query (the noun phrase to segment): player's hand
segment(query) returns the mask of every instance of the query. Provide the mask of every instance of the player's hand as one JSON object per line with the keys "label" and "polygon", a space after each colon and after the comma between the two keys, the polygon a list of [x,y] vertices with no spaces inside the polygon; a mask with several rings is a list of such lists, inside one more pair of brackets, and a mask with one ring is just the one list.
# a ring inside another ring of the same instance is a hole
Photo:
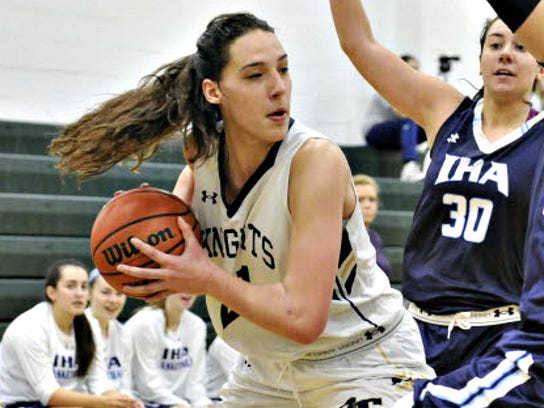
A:
{"label": "player's hand", "polygon": [[[127,190],[116,190],[114,194],[114,198],[115,197],[125,192]],[[142,188],[144,188],[149,187],[149,183],[145,182],[142,182],[139,187]]]}
{"label": "player's hand", "polygon": [[142,403],[129,396],[116,391],[107,391],[100,396],[100,407],[109,408],[143,408],[144,406]]}
{"label": "player's hand", "polygon": [[122,264],[117,267],[118,271],[141,279],[150,280],[147,284],[134,286],[127,284],[123,286],[123,292],[129,296],[142,299],[148,302],[155,302],[177,292],[194,295],[207,294],[207,285],[209,284],[211,275],[219,270],[211,261],[205,249],[203,249],[189,224],[179,217],[178,224],[185,240],[185,251],[180,255],[173,255],[165,253],[146,243],[136,238],[132,238],[131,242],[137,249],[161,266],[157,268],[143,268]]}

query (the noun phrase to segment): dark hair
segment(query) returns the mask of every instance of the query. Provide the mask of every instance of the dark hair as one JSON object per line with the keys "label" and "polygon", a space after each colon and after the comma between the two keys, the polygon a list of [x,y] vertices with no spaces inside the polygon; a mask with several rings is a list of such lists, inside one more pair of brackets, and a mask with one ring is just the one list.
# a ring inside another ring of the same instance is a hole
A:
{"label": "dark hair", "polygon": [[184,140],[185,152],[192,152],[186,159],[190,162],[209,157],[216,149],[218,137],[221,131],[216,125],[221,118],[218,107],[207,102],[202,92],[202,80],[207,79],[219,81],[224,67],[229,61],[229,47],[239,37],[253,30],[275,31],[268,23],[249,13],[221,14],[211,20],[197,42],[197,52],[162,66],[144,78],[138,87],[110,99],[72,124],[67,125],[49,146],[49,153],[62,157],[56,167],[63,173],[75,173],[82,179],[104,172],[120,161],[130,158],[137,160],[134,170],[157,151],[160,143],[180,133]]}
{"label": "dark hair", "polygon": [[[96,348],[91,327],[85,315],[75,316],[73,323],[76,346],[76,362],[78,363],[77,376],[84,377],[87,373],[95,356]],[[45,288],[50,286],[56,288],[61,277],[63,269],[67,266],[76,266],[81,268],[88,272],[87,267],[82,263],[75,259],[67,258],[58,260],[49,266],[45,280]],[[52,303],[46,292],[45,296],[47,302]]]}
{"label": "dark hair", "polygon": [[496,18],[490,18],[485,20],[483,27],[480,33],[479,41],[480,45],[480,57],[481,57],[487,36],[490,29],[493,24],[501,18],[498,17],[494,17]]}
{"label": "dark hair", "polygon": [[[487,39],[487,35],[491,26],[497,21],[501,18],[498,17],[494,17],[496,18],[489,18],[485,20],[483,27],[480,33],[479,41],[480,45],[480,51],[479,58],[481,58],[486,39]],[[479,99],[483,98],[484,94],[484,86],[482,86],[477,92],[474,96],[474,99]]]}

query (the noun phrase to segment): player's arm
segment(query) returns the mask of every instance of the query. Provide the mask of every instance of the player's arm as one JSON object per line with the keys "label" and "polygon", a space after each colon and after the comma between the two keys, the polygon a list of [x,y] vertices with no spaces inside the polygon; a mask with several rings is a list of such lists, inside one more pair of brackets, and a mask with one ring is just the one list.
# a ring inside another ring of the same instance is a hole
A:
{"label": "player's arm", "polygon": [[411,118],[424,129],[430,144],[434,141],[436,133],[445,120],[452,114],[462,101],[463,95],[454,88],[441,80],[413,69],[400,58],[380,44],[374,37],[369,21],[360,0],[330,0],[330,6],[341,47],[356,68],[367,81],[399,112]]}
{"label": "player's arm", "polygon": [[180,256],[167,255],[138,240],[131,241],[137,248],[161,265],[160,269],[147,269],[122,265],[117,268],[121,271],[141,278],[154,279],[152,283],[140,286],[124,286],[128,296],[145,297],[149,301],[155,301],[176,292],[210,295],[230,309],[256,324],[277,334],[301,343],[311,343],[321,334],[326,324],[341,243],[342,218],[346,189],[351,189],[349,167],[340,149],[326,140],[308,140],[295,156],[291,165],[291,176],[289,190],[289,206],[292,218],[292,229],[288,265],[281,282],[264,285],[251,284],[228,273],[213,263],[196,239],[190,227],[181,218],[179,223],[186,240],[185,252]]}
{"label": "player's arm", "polygon": [[180,174],[173,190],[173,193],[184,201],[186,204],[191,205],[192,200],[194,191],[194,187],[195,183],[193,170],[191,165],[186,165]]}
{"label": "player's arm", "polygon": [[339,148],[328,141],[313,139],[306,142],[295,156],[291,165],[289,192],[289,207],[292,223],[287,269],[281,282],[268,285],[252,285],[231,276],[226,280],[221,277],[212,279],[208,289],[210,294],[231,309],[257,324],[280,335],[302,343],[311,343],[321,334],[326,324],[341,243],[343,207],[347,189],[351,189],[349,168]]}
{"label": "player's arm", "polygon": [[519,40],[538,61],[544,62],[544,44],[541,39],[544,38],[544,2],[537,0],[488,0],[488,3],[492,6],[499,16],[517,36]]}

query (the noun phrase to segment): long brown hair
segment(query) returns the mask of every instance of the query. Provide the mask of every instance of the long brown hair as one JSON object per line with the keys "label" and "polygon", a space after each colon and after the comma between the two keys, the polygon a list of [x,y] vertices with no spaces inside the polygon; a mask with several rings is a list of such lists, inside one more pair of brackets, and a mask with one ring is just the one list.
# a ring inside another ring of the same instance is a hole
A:
{"label": "long brown hair", "polygon": [[223,69],[229,61],[229,46],[239,37],[253,30],[274,31],[266,22],[249,13],[221,14],[211,20],[197,42],[197,52],[162,66],[142,79],[139,86],[107,101],[75,122],[66,126],[49,146],[49,154],[61,156],[57,168],[63,173],[75,173],[82,179],[102,173],[121,161],[128,159],[136,160],[135,169],[158,150],[160,143],[178,134],[183,136],[185,151],[191,151],[191,157],[186,157],[189,162],[208,157],[214,152],[221,129],[215,125],[222,119],[218,107],[207,102],[203,94],[201,84],[204,79],[219,81]]}

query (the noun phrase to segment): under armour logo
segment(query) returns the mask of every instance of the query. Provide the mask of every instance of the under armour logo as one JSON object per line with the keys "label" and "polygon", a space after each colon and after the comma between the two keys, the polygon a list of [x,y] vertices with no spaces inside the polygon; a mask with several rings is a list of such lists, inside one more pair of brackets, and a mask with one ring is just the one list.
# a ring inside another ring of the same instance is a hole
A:
{"label": "under armour logo", "polygon": [[456,133],[452,134],[451,135],[451,136],[447,138],[447,142],[450,143],[456,143],[458,141],[459,137],[460,136]]}
{"label": "under armour logo", "polygon": [[508,307],[508,309],[507,310],[495,309],[494,312],[494,317],[498,318],[499,317],[502,315],[513,315],[514,313],[515,312],[513,307]]}
{"label": "under armour logo", "polygon": [[206,189],[202,191],[202,196],[201,200],[205,203],[207,200],[211,200],[212,202],[212,204],[217,204],[217,200],[218,194],[217,192],[213,192],[212,194],[208,194]]}
{"label": "under armour logo", "polygon": [[370,330],[365,333],[365,338],[366,336],[367,340],[372,340],[375,334],[376,335],[385,332],[385,328],[382,326],[378,326],[371,330]]}

